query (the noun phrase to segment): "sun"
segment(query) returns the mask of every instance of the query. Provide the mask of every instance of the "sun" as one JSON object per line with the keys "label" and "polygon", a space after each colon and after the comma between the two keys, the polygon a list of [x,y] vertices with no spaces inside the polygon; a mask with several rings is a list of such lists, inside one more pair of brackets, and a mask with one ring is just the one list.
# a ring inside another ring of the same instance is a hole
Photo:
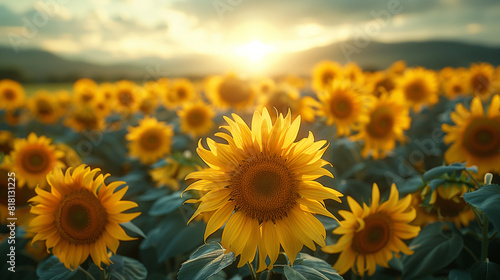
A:
{"label": "sun", "polygon": [[259,41],[255,40],[251,42],[238,48],[237,47],[236,53],[240,55],[245,57],[252,62],[260,62],[265,56],[271,52],[272,52],[272,47]]}

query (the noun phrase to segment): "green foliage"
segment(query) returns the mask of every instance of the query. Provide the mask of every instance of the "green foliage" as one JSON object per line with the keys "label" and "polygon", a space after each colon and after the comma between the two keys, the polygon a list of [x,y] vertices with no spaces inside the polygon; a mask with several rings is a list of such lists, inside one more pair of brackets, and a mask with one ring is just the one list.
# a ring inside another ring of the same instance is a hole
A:
{"label": "green foliage", "polygon": [[284,273],[287,279],[299,279],[322,280],[339,280],[343,279],[332,267],[331,265],[327,263],[323,260],[309,255],[304,253],[299,253],[292,267],[288,266],[284,266]]}
{"label": "green foliage", "polygon": [[218,242],[211,242],[202,246],[194,253],[190,257],[187,261],[183,263],[179,271],[178,276],[178,280],[204,280],[214,275],[234,262],[235,256],[233,252],[226,253],[226,251]]}
{"label": "green foliage", "polygon": [[109,267],[109,273],[111,273],[111,279],[122,280],[139,280],[146,279],[147,275],[147,271],[143,264],[136,260],[128,257],[117,255],[115,255],[110,258],[113,263]]}
{"label": "green foliage", "polygon": [[424,227],[419,234],[410,244],[410,248],[414,250],[414,255],[403,256],[403,279],[412,279],[429,275],[443,268],[452,262],[460,253],[463,247],[463,240],[458,231],[454,230],[451,231],[451,236],[449,235],[450,231],[446,232],[443,231],[443,223],[437,222]]}
{"label": "green foliage", "polygon": [[180,207],[184,202],[186,200],[186,196],[182,197],[181,196],[181,192],[175,192],[173,194],[159,198],[153,205],[148,213],[152,216],[158,216],[168,214],[174,211]]}
{"label": "green foliage", "polygon": [[500,265],[497,264],[492,262],[487,261],[485,262],[481,262],[474,264],[471,268],[470,274],[472,280],[496,280],[500,279]]}
{"label": "green foliage", "polygon": [[84,274],[75,269],[76,270],[71,270],[66,268],[59,260],[56,256],[53,255],[47,259],[38,266],[36,273],[40,280],[55,280],[78,279],[85,279]]}
{"label": "green foliage", "polygon": [[500,186],[493,184],[491,185],[486,185],[475,191],[464,194],[465,201],[478,209],[483,212],[487,215],[489,221],[494,225],[497,232],[500,231]]}

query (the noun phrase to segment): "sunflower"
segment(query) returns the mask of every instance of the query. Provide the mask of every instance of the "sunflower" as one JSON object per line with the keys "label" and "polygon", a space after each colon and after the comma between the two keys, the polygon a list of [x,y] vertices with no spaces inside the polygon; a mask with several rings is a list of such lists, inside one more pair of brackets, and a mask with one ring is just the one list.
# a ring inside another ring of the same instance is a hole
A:
{"label": "sunflower", "polygon": [[65,90],[60,90],[52,94],[55,96],[56,100],[60,113],[61,116],[66,114],[70,109],[72,105],[72,100],[71,96],[69,92]]}
{"label": "sunflower", "polygon": [[445,81],[443,83],[443,89],[446,97],[451,100],[456,99],[457,97],[465,95],[467,92],[467,87],[466,80],[463,74],[456,73],[453,77],[451,77]]}
{"label": "sunflower", "polygon": [[242,109],[253,103],[257,91],[248,81],[240,79],[240,78],[233,74],[229,74],[225,76],[215,76],[206,82],[206,90],[207,96],[214,105],[223,108],[231,108]]}
{"label": "sunflower", "polygon": [[475,215],[473,210],[470,206],[463,198],[464,193],[475,190],[467,184],[458,182],[443,184],[439,186],[432,192],[429,186],[423,189],[422,194],[422,201],[426,202],[426,197],[428,197],[429,203],[422,203],[428,214],[434,216],[437,220],[453,222],[459,229],[461,226],[467,227],[471,221],[475,220]]}
{"label": "sunflower", "polygon": [[270,94],[273,90],[276,85],[275,81],[273,79],[269,78],[261,78],[257,83],[256,87],[260,96],[266,96]]}
{"label": "sunflower", "polygon": [[411,121],[408,108],[403,103],[400,99],[393,95],[382,94],[376,101],[368,113],[369,117],[369,122],[363,124],[360,131],[356,135],[352,136],[352,141],[365,140],[364,147],[362,151],[362,156],[367,158],[371,151],[373,159],[385,158],[387,152],[394,149],[396,141],[403,142],[405,138],[404,137],[403,131],[409,129]]}
{"label": "sunflower", "polygon": [[315,65],[313,71],[312,84],[312,88],[317,92],[327,90],[331,83],[335,80],[343,78],[343,70],[341,66],[337,63],[332,61],[322,61]]}
{"label": "sunflower", "polygon": [[56,96],[44,90],[39,90],[34,96],[29,99],[28,104],[32,115],[40,122],[46,124],[52,124],[58,121],[61,116],[60,113],[61,113],[58,102]]}
{"label": "sunflower", "polygon": [[[201,202],[191,220],[203,213],[216,210],[208,222],[205,234],[205,239],[225,224],[221,242],[226,249],[240,256],[238,267],[254,260],[257,247],[259,248],[259,272],[267,267],[271,269],[278,256],[281,244],[292,264],[304,244],[310,249],[315,250],[315,242],[321,246],[325,245],[325,228],[312,214],[319,214],[334,218],[332,214],[326,210],[323,199],[333,199],[339,202],[342,194],[335,190],[325,187],[314,180],[322,176],[332,176],[330,172],[322,167],[330,163],[321,159],[326,149],[326,140],[315,142],[313,134],[309,133],[308,137],[294,143],[300,126],[300,116],[292,122],[290,113],[285,117],[279,115],[274,123],[265,107],[261,115],[257,110],[253,116],[251,130],[238,115],[233,114],[234,121],[226,117],[229,126],[222,126],[231,134],[221,133],[214,134],[228,142],[225,144],[217,143],[211,139],[207,139],[209,150],[204,148],[200,140],[197,152],[210,168],[189,174],[185,179],[199,179],[185,189],[206,192],[199,200],[193,199],[186,201],[190,203]],[[271,261],[268,266],[265,261],[267,255]]]}
{"label": "sunflower", "polygon": [[46,179],[46,175],[56,167],[64,167],[64,164],[59,160],[64,156],[62,152],[56,150],[54,145],[51,144],[51,139],[44,136],[37,137],[32,131],[26,139],[16,139],[14,143],[14,149],[11,154],[12,160],[12,172],[16,173],[16,177],[18,178],[18,185],[21,186],[27,185],[28,187],[33,188],[37,185],[42,188],[47,185]]}
{"label": "sunflower", "polygon": [[97,95],[98,90],[98,86],[96,82],[90,79],[84,78],[76,81],[73,86],[74,93],[73,97],[76,105],[87,105],[92,103],[96,97]]}
{"label": "sunflower", "polygon": [[89,255],[97,266],[101,267],[101,263],[109,265],[110,261],[107,249],[115,253],[119,245],[119,240],[131,240],[135,239],[128,236],[119,224],[129,222],[141,213],[121,213],[137,206],[135,202],[121,200],[129,187],[126,186],[115,192],[118,187],[123,186],[126,182],[119,181],[108,184],[103,182],[110,174],[94,176],[101,169],[91,169],[83,164],[76,168],[69,168],[64,175],[59,167],[47,175],[47,180],[52,188],[50,192],[37,188],[36,191],[37,195],[29,200],[33,204],[31,212],[37,216],[31,221],[28,230],[37,234],[33,237],[32,244],[38,240],[44,240],[48,249],[52,248],[52,253],[69,269],[75,269],[87,259]]}
{"label": "sunflower", "polygon": [[365,77],[363,73],[361,68],[355,63],[351,62],[344,65],[344,70],[343,72],[346,79],[350,80],[353,84],[362,85],[364,84]]}
{"label": "sunflower", "polygon": [[323,91],[317,92],[318,97],[321,102],[317,115],[326,117],[327,125],[336,125],[336,136],[348,136],[351,132],[352,129],[358,130],[360,124],[368,122],[368,106],[373,98],[370,98],[371,96],[364,95],[359,88],[354,86],[349,80],[337,80]]}
{"label": "sunflower", "polygon": [[65,125],[69,127],[78,132],[81,132],[87,130],[97,130],[102,131],[105,127],[105,122],[104,118],[100,116],[95,107],[88,105],[81,105],[74,109],[65,120]]}
{"label": "sunflower", "polygon": [[116,83],[116,91],[114,97],[114,104],[113,108],[114,108],[116,112],[126,115],[129,115],[135,113],[139,107],[140,96],[140,88],[133,82],[126,80],[121,80]]}
{"label": "sunflower", "polygon": [[72,148],[66,144],[62,143],[57,143],[56,146],[56,150],[61,151],[64,155],[61,159],[61,160],[65,166],[72,167],[76,167],[83,163],[80,157],[76,151]]}
{"label": "sunflower", "polygon": [[[306,122],[313,122],[316,114],[315,108],[319,107],[319,103],[311,97],[300,97],[300,92],[294,87],[286,83],[282,83],[275,86],[268,95],[260,97],[260,109],[265,108],[271,112],[275,110],[280,114],[284,115],[290,110],[292,114],[292,119],[295,119],[299,114]],[[276,120],[275,116],[272,120]]]}
{"label": "sunflower", "polygon": [[406,62],[403,60],[397,60],[399,61],[395,61],[387,70],[387,72],[391,75],[400,75],[404,73],[406,66]]}
{"label": "sunflower", "polygon": [[495,172],[500,173],[500,138],[500,95],[495,95],[492,99],[487,112],[483,109],[483,105],[479,97],[475,97],[472,101],[470,111],[465,108],[462,104],[456,104],[455,111],[451,113],[451,118],[455,125],[443,124],[441,129],[447,133],[443,140],[447,144],[453,143],[445,153],[445,159],[448,163],[459,162],[466,162],[469,166],[474,165],[478,167],[478,175],[483,177],[486,172]]}
{"label": "sunflower", "polygon": [[376,264],[388,268],[388,263],[393,257],[393,253],[399,254],[401,252],[407,255],[414,254],[402,240],[417,237],[421,227],[408,224],[415,218],[415,211],[411,206],[411,196],[408,195],[400,200],[398,191],[394,183],[392,184],[389,199],[380,205],[380,195],[378,186],[373,183],[371,207],[364,204],[362,208],[352,197],[348,197],[347,199],[351,212],[340,209],[339,213],[344,219],[341,227],[337,227],[332,233],[342,235],[336,244],[325,246],[322,250],[327,253],[341,253],[337,261],[333,267],[337,270],[339,274],[344,274],[351,268],[356,274],[364,276],[365,272],[369,275],[373,275],[376,269]]}
{"label": "sunflower", "polygon": [[129,152],[132,157],[137,158],[144,164],[148,164],[153,163],[171,152],[171,147],[173,134],[174,134],[172,126],[160,121],[153,117],[146,117],[139,122],[139,126],[136,127],[128,126],[128,133],[125,138],[129,141],[128,146]]}
{"label": "sunflower", "polygon": [[294,74],[289,74],[284,76],[279,79],[279,83],[283,83],[288,84],[298,89],[302,89],[306,88],[308,84],[308,80]]}
{"label": "sunflower", "polygon": [[181,131],[185,133],[190,134],[194,137],[208,133],[212,129],[214,125],[213,119],[215,115],[215,113],[212,108],[208,105],[201,101],[193,103],[188,103],[182,106],[182,110],[178,110],[177,113],[181,120]]}
{"label": "sunflower", "polygon": [[395,87],[395,82],[394,80],[395,76],[381,71],[378,71],[371,74],[367,75],[366,82],[366,87],[369,92],[373,95],[378,97],[384,93],[391,94]]}
{"label": "sunflower", "polygon": [[420,112],[420,111],[424,105],[431,106],[438,102],[438,97],[437,93],[438,89],[437,75],[431,70],[424,69],[422,66],[414,69],[407,69],[404,73],[402,77],[398,79],[394,93],[400,95],[407,105],[412,108],[416,112]]}
{"label": "sunflower", "polygon": [[12,150],[13,150],[14,146],[14,139],[15,139],[13,135],[10,131],[4,130],[0,130],[0,156],[3,152],[4,155],[9,155]]}
{"label": "sunflower", "polygon": [[112,83],[103,83],[99,85],[97,90],[98,94],[99,97],[105,99],[103,100],[111,101],[115,98],[116,90],[116,86]]}
{"label": "sunflower", "polygon": [[495,69],[491,64],[485,63],[479,64],[472,64],[469,70],[469,86],[472,93],[481,98],[483,101],[488,99],[492,94],[494,90],[493,83],[493,76]]}
{"label": "sunflower", "polygon": [[188,174],[197,170],[197,166],[195,165],[184,164],[181,162],[173,158],[167,158],[165,166],[157,167],[151,170],[149,173],[155,183],[157,187],[166,186],[171,189],[175,191],[179,190],[179,182],[183,180]]}
{"label": "sunflower", "polygon": [[10,109],[14,109],[24,106],[25,94],[23,87],[17,82],[9,79],[5,79],[0,81],[0,109],[6,109],[7,107]]}
{"label": "sunflower", "polygon": [[174,108],[186,102],[190,101],[194,99],[196,95],[196,91],[194,85],[187,79],[176,79],[171,81],[170,85],[167,90],[163,96],[164,105],[168,108]]}

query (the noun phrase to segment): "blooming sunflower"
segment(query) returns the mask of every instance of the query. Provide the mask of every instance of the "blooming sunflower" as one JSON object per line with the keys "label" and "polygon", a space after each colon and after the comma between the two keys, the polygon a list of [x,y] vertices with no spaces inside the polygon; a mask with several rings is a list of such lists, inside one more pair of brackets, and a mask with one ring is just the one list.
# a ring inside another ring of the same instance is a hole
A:
{"label": "blooming sunflower", "polygon": [[126,182],[119,181],[108,184],[103,182],[110,174],[95,176],[100,169],[91,169],[83,164],[74,169],[70,167],[64,175],[59,167],[48,174],[47,179],[51,187],[51,192],[36,187],[37,196],[29,200],[33,205],[30,211],[37,216],[31,221],[28,230],[35,233],[32,243],[38,240],[44,240],[48,249],[52,248],[52,252],[68,269],[75,269],[87,259],[89,255],[97,266],[101,267],[101,262],[109,266],[110,262],[107,250],[108,248],[115,254],[121,240],[131,240],[135,239],[128,236],[119,224],[129,222],[141,213],[121,213],[137,206],[135,202],[121,200],[129,187],[126,186],[115,192],[118,187],[123,186]]}
{"label": "blooming sunflower", "polygon": [[386,93],[391,94],[395,87],[395,82],[394,80],[395,76],[381,71],[378,71],[366,76],[366,86],[367,90],[375,96],[379,97],[382,93]]}
{"label": "blooming sunflower", "polygon": [[59,108],[60,114],[61,116],[66,114],[70,109],[72,105],[72,98],[69,92],[65,90],[60,90],[52,94],[55,96],[58,108]]}
{"label": "blooming sunflower", "polygon": [[9,79],[5,79],[0,81],[0,109],[6,109],[8,105],[9,109],[14,109],[24,106],[25,94],[23,87],[17,82]]}
{"label": "blooming sunflower", "polygon": [[113,108],[114,108],[116,112],[126,115],[132,114],[136,112],[139,107],[140,96],[140,90],[138,86],[133,82],[126,80],[121,80],[116,83],[116,90],[114,96],[114,104]]}
{"label": "blooming sunflower", "polygon": [[404,73],[406,66],[406,62],[403,60],[397,60],[399,61],[395,61],[387,70],[388,73],[392,75],[400,75]]}
{"label": "blooming sunflower", "polygon": [[94,106],[88,105],[82,105],[76,107],[68,116],[65,121],[65,125],[69,127],[78,132],[81,132],[87,130],[103,130],[105,127],[105,119],[98,114],[97,110]]}
{"label": "blooming sunflower", "polygon": [[[193,203],[201,202],[191,220],[203,213],[216,210],[208,222],[205,234],[205,239],[225,224],[221,242],[226,249],[240,256],[239,267],[254,259],[257,247],[259,248],[259,264],[258,271],[272,267],[278,256],[281,244],[292,264],[303,245],[315,250],[315,242],[321,246],[325,245],[325,228],[312,214],[319,214],[334,218],[334,216],[325,209],[323,199],[333,199],[339,202],[342,194],[335,190],[325,187],[314,180],[324,175],[332,177],[331,173],[322,167],[330,163],[321,159],[326,149],[324,140],[315,142],[312,133],[306,138],[294,143],[300,126],[300,116],[292,122],[290,112],[285,118],[281,114],[273,124],[268,112],[264,107],[262,114],[256,111],[253,116],[251,130],[238,115],[233,114],[234,121],[225,117],[229,125],[223,127],[231,134],[221,133],[214,134],[227,141],[227,144],[218,143],[207,137],[209,150],[205,149],[200,141],[197,150],[199,156],[207,163],[210,168],[189,174],[185,179],[199,179],[184,190],[198,190],[206,193],[198,200],[193,199],[186,202]],[[265,261],[267,255],[271,261],[268,266]]]}
{"label": "blooming sunflower", "polygon": [[276,85],[275,81],[273,79],[269,78],[262,78],[257,82],[257,86],[256,86],[259,93],[259,95],[264,96],[269,95],[273,90]]}
{"label": "blooming sunflower", "polygon": [[364,84],[365,77],[363,73],[361,68],[355,63],[351,62],[344,65],[344,75],[346,79],[350,80],[353,84],[357,84],[360,85]]}
{"label": "blooming sunflower", "polygon": [[313,89],[318,92],[319,91],[327,90],[329,86],[333,81],[338,79],[343,78],[343,70],[341,66],[337,63],[332,61],[322,61],[315,65],[313,69],[312,86]]}
{"label": "blooming sunflower", "polygon": [[92,80],[87,78],[83,78],[76,81],[73,86],[74,93],[73,97],[76,105],[87,105],[92,103],[96,97],[98,92],[98,86],[96,82]]}
{"label": "blooming sunflower", "polygon": [[393,95],[382,94],[376,101],[368,113],[370,121],[363,124],[360,131],[351,138],[355,141],[360,140],[365,140],[363,151],[362,149],[362,156],[367,158],[371,151],[373,159],[385,158],[387,152],[393,150],[395,146],[396,140],[403,142],[404,140],[404,136],[403,131],[408,129],[410,127],[411,119],[409,116],[409,110],[397,96]]}
{"label": "blooming sunflower", "polygon": [[229,74],[225,76],[214,76],[209,79],[206,84],[206,90],[207,96],[214,105],[223,108],[232,108],[241,109],[253,103],[257,90],[247,81],[241,79],[234,74]]}
{"label": "blooming sunflower", "polygon": [[336,124],[336,136],[348,136],[351,132],[352,128],[358,130],[360,124],[368,122],[368,106],[372,99],[371,96],[364,95],[359,88],[353,86],[351,82],[347,80],[338,80],[334,82],[324,91],[316,92],[321,102],[317,115],[326,117],[327,123],[329,125]]}
{"label": "blooming sunflower", "polygon": [[12,172],[16,173],[19,186],[23,186],[26,184],[28,187],[33,188],[37,185],[42,188],[47,185],[46,179],[46,175],[56,167],[64,167],[64,164],[60,160],[64,154],[60,151],[57,151],[54,145],[51,144],[51,139],[44,136],[37,137],[32,131],[27,138],[16,139],[14,143],[14,149],[11,154],[12,160]]}
{"label": "blooming sunflower", "polygon": [[46,124],[52,124],[58,121],[60,117],[60,110],[58,101],[56,96],[44,90],[40,90],[32,97],[28,101],[28,105],[32,115],[40,122]]}
{"label": "blooming sunflower", "polygon": [[[464,193],[475,190],[468,185],[463,183],[456,182],[449,184],[444,184],[439,186],[434,190],[432,192],[429,186],[423,189],[422,194],[422,201],[424,201],[423,205],[428,213],[436,218],[436,220],[447,221],[453,222],[459,229],[461,226],[467,227],[469,223],[475,219],[475,215],[473,210],[470,206],[463,198]],[[429,195],[428,203],[425,203],[426,199]]]}
{"label": "blooming sunflower", "polygon": [[300,92],[296,88],[289,84],[285,83],[282,83],[275,86],[266,96],[262,96],[259,100],[261,109],[265,107],[269,111],[273,111],[275,110],[280,114],[284,115],[290,110],[292,114],[292,119],[296,118],[300,114],[302,119],[308,122],[313,122],[316,114],[315,108],[319,107],[319,103],[311,97],[308,96],[300,98]]}
{"label": "blooming sunflower", "polygon": [[445,153],[445,159],[448,163],[459,162],[466,162],[469,166],[474,165],[478,167],[478,175],[483,177],[486,172],[495,172],[500,173],[500,138],[500,95],[495,95],[492,99],[487,112],[483,109],[483,105],[479,97],[475,97],[472,101],[470,111],[465,108],[462,103],[456,104],[455,111],[451,113],[451,118],[455,125],[443,124],[442,127],[443,131],[447,133],[443,140],[447,144],[453,143]]}
{"label": "blooming sunflower", "polygon": [[494,90],[493,83],[493,76],[495,69],[491,64],[485,63],[479,64],[472,64],[469,70],[469,83],[470,89],[476,96],[480,97],[483,101],[488,99],[492,94]]}
{"label": "blooming sunflower", "polygon": [[190,134],[194,137],[208,133],[214,125],[213,119],[215,115],[215,113],[212,108],[208,105],[201,101],[193,103],[187,103],[183,105],[182,110],[179,110],[177,113],[181,120],[181,131],[185,133]]}
{"label": "blooming sunflower", "polygon": [[407,105],[412,108],[416,112],[420,112],[420,111],[424,105],[430,106],[438,102],[438,97],[437,93],[438,89],[437,75],[431,70],[424,69],[422,66],[414,69],[407,69],[404,73],[402,77],[397,80],[395,91],[395,94],[400,95]]}
{"label": "blooming sunflower", "polygon": [[10,131],[4,130],[0,130],[0,156],[2,152],[5,155],[9,155],[12,150],[13,150],[14,146],[14,141],[15,139],[13,135]]}
{"label": "blooming sunflower", "polygon": [[163,94],[163,99],[164,103],[167,108],[174,108],[186,102],[190,101],[194,99],[196,95],[196,91],[194,85],[187,79],[175,79],[170,82],[170,86],[166,89],[168,90]]}
{"label": "blooming sunflower", "polygon": [[394,253],[399,254],[399,252],[409,255],[414,254],[402,240],[417,237],[421,227],[408,224],[415,218],[415,211],[411,206],[411,194],[400,200],[398,191],[394,183],[392,184],[389,199],[380,205],[380,195],[378,186],[373,183],[371,207],[364,204],[362,208],[352,197],[348,197],[347,199],[351,212],[340,209],[339,213],[344,219],[341,227],[337,227],[332,233],[342,235],[336,244],[325,246],[322,250],[327,253],[341,253],[337,261],[333,266],[340,274],[344,274],[351,268],[357,275],[364,275],[366,271],[368,275],[373,275],[376,269],[376,264],[388,268],[388,263],[392,258]]}
{"label": "blooming sunflower", "polygon": [[146,117],[139,122],[139,126],[136,127],[128,126],[128,133],[125,139],[129,141],[128,146],[129,152],[132,157],[138,158],[142,163],[147,164],[153,163],[167,154],[170,153],[173,134],[174,134],[172,126],[160,121],[153,117]]}
{"label": "blooming sunflower", "polygon": [[467,87],[466,80],[463,74],[461,74],[457,73],[455,76],[451,77],[445,81],[443,83],[443,89],[446,97],[451,100],[456,99],[457,97],[465,95],[467,91]]}

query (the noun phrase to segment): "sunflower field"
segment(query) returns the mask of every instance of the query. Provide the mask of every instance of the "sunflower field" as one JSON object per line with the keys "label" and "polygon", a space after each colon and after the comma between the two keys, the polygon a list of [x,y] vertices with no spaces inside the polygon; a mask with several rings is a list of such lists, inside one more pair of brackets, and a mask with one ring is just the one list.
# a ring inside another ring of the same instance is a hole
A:
{"label": "sunflower field", "polygon": [[42,88],[28,95],[23,85],[13,80],[0,79],[0,198],[2,279],[219,279],[500,279],[500,133],[500,68],[486,63],[471,64],[469,68],[447,68],[436,70],[408,66],[399,60],[383,71],[364,71],[354,63],[342,65],[332,61],[321,61],[312,69],[310,78],[297,76],[248,78],[235,72],[198,79],[165,77],[143,82],[124,80],[102,83],[80,78],[67,90],[52,92]]}

